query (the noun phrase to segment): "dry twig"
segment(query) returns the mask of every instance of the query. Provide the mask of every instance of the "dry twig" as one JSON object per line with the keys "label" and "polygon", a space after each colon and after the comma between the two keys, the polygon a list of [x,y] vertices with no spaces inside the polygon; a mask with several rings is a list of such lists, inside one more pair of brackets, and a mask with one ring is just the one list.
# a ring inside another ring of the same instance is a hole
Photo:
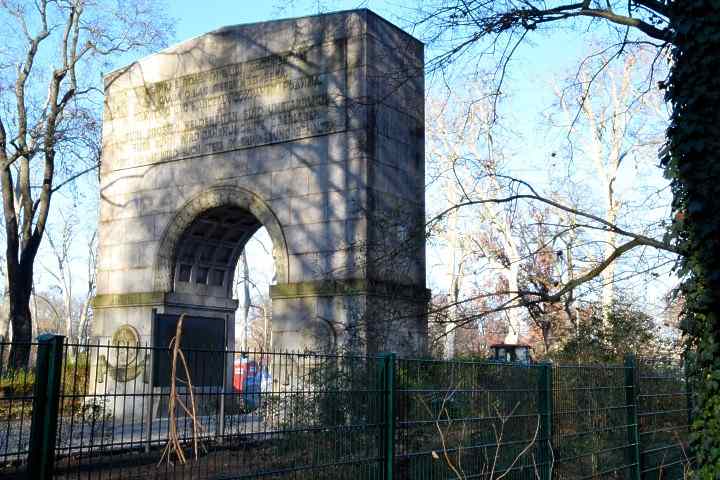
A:
{"label": "dry twig", "polygon": [[[200,426],[197,419],[193,387],[189,370],[185,356],[180,347],[182,334],[182,326],[185,314],[182,314],[178,320],[175,337],[171,340],[169,348],[172,352],[170,390],[168,408],[169,413],[168,442],[157,465],[160,466],[164,460],[171,464],[173,453],[181,464],[185,464],[187,460],[177,430],[177,410],[178,406],[190,417],[193,431],[193,449],[195,460],[198,460],[198,442]],[[190,398],[190,409],[183,401],[178,393],[177,386],[178,380],[186,385]],[[177,378],[177,369],[178,357],[184,370],[186,381]]]}
{"label": "dry twig", "polygon": [[[435,420],[435,427],[440,438],[444,461],[458,479],[464,479],[468,478],[463,469],[461,463],[461,454],[463,447],[459,445],[457,456],[457,465],[453,462],[449,454],[447,443],[447,437],[450,431],[452,424],[452,420],[446,407],[447,400],[457,391],[453,388],[450,388],[445,395]],[[510,465],[502,472],[497,472],[497,464],[501,447],[503,443],[504,430],[506,424],[520,404],[518,402],[509,414],[503,416],[496,408],[496,413],[497,417],[500,421],[500,429],[499,433],[494,425],[496,444],[491,470],[488,476],[489,480],[500,480],[507,476],[521,458],[528,453],[531,448],[536,444],[540,428],[540,418],[538,417],[536,428],[532,438],[519,454],[515,457]],[[417,399],[430,415],[434,416],[431,409],[422,397],[418,396]],[[448,425],[444,431],[441,425],[441,417],[445,416]],[[539,478],[539,473],[533,457],[533,464],[536,476]],[[433,450],[432,454],[435,459],[441,458]],[[463,438],[465,435],[465,425],[463,421]],[[483,470],[483,474],[487,473]]]}

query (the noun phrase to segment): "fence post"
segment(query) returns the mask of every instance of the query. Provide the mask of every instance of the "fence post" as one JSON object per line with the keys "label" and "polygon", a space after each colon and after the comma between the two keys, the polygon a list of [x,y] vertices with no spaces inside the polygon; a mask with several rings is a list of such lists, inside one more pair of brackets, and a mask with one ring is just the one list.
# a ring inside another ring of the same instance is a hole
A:
{"label": "fence post", "polygon": [[229,351],[227,345],[224,346],[223,357],[222,361],[223,365],[223,381],[219,407],[217,431],[216,432],[216,440],[219,445],[223,444],[225,437],[225,404],[229,389],[232,388],[232,377],[233,367],[232,352]]}
{"label": "fence post", "polygon": [[694,403],[693,394],[692,375],[693,367],[690,363],[691,360],[690,353],[686,351],[684,357],[684,371],[686,395],[687,421],[687,444],[685,456],[688,461],[688,467],[694,467],[693,461],[694,455],[693,448],[693,444],[690,440],[692,434]]}
{"label": "fence post", "polygon": [[632,353],[625,356],[624,366],[625,376],[625,392],[627,435],[628,442],[627,459],[630,471],[629,478],[632,480],[641,480],[641,468],[640,447],[637,396],[638,392],[638,374],[636,357]]}
{"label": "fence post", "polygon": [[28,467],[29,479],[50,480],[53,474],[55,449],[59,409],[63,356],[63,335],[43,334],[38,337],[38,347],[31,422]]}
{"label": "fence post", "polygon": [[694,403],[693,402],[693,391],[691,381],[691,368],[689,364],[689,354],[686,352],[684,356],[684,363],[683,368],[685,380],[686,399],[687,416],[688,428],[688,432],[691,432],[692,428],[693,414]]}
{"label": "fence post", "polygon": [[382,370],[381,375],[383,398],[383,438],[381,443],[383,448],[383,480],[393,480],[393,472],[395,448],[396,415],[395,412],[396,394],[395,375],[395,367],[396,355],[393,353],[386,353],[382,355]]}
{"label": "fence post", "polygon": [[552,458],[552,432],[553,410],[553,375],[552,364],[548,362],[544,362],[539,365],[540,371],[538,389],[539,429],[539,440],[538,457],[540,477],[541,480],[551,480],[553,465]]}

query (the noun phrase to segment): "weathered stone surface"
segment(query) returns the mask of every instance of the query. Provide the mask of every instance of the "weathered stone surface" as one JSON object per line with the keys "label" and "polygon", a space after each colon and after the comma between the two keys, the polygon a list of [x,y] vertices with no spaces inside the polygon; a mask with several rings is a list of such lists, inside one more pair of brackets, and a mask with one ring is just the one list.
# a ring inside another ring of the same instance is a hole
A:
{"label": "weathered stone surface", "polygon": [[[408,232],[424,222],[423,44],[366,9],[310,17],[227,27],[187,41],[107,75],[103,135],[96,336],[105,337],[126,323],[148,341],[153,307],[160,313],[186,312],[223,320],[238,306],[231,296],[229,267],[257,226],[266,226],[272,240],[278,281],[273,294],[273,322],[275,349],[327,348],[330,343],[373,339],[375,349],[391,345],[421,347],[424,328],[425,288],[425,249],[407,246]],[[246,227],[226,227],[237,235],[224,237],[207,266],[201,266],[204,248],[214,245],[210,234],[197,226],[199,220],[218,230],[227,214]],[[387,323],[402,317],[402,341],[391,343],[381,337],[398,334]]]}

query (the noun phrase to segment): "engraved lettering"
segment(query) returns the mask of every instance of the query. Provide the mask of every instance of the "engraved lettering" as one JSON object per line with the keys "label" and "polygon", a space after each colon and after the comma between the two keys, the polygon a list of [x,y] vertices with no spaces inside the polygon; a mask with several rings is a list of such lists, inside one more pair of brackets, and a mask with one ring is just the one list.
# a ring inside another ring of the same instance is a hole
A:
{"label": "engraved lettering", "polygon": [[119,166],[141,165],[279,142],[340,131],[345,128],[345,90],[344,51],[338,56],[339,43],[328,43],[199,72],[112,93],[105,107],[105,122],[112,127],[106,130],[104,142]]}

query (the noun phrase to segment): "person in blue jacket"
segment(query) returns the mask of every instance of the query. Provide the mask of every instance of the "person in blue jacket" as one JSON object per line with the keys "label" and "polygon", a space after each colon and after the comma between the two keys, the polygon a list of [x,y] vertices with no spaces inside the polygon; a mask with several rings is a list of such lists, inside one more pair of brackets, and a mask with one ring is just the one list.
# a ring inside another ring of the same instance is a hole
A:
{"label": "person in blue jacket", "polygon": [[254,361],[252,367],[249,363],[243,391],[243,396],[245,405],[248,411],[253,411],[260,407],[263,388],[267,390],[268,386],[272,384],[271,376],[266,367],[261,364],[257,366]]}

